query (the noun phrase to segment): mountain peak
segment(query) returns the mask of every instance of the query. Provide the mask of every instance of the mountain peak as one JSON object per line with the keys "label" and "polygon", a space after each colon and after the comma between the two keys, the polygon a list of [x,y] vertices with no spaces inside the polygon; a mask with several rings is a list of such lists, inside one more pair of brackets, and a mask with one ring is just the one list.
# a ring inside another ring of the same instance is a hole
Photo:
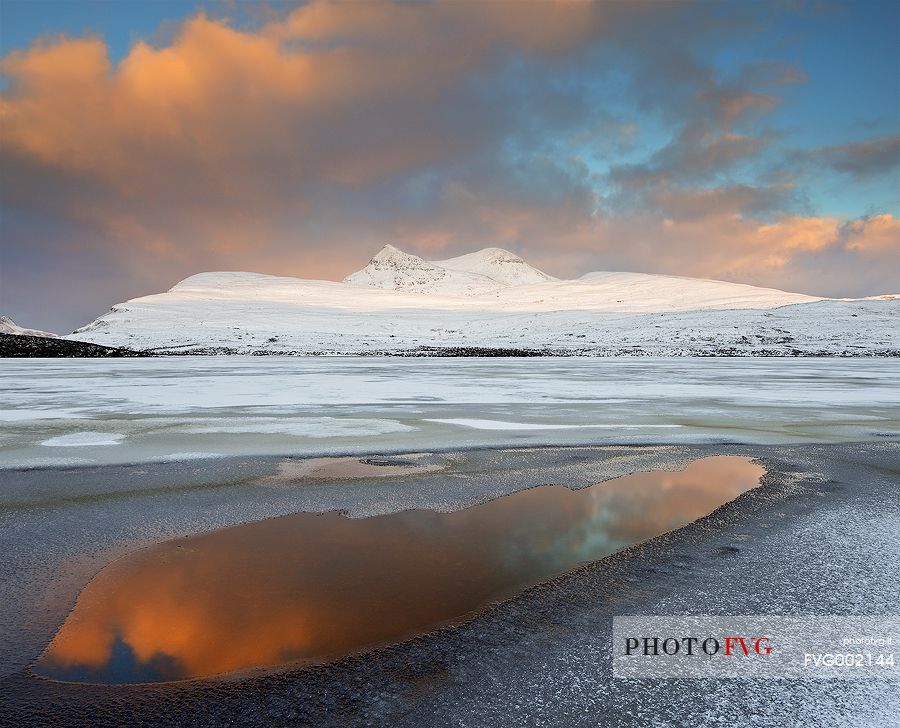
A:
{"label": "mountain peak", "polygon": [[447,272],[417,256],[405,252],[388,243],[374,256],[364,268],[346,277],[343,282],[373,288],[382,288],[392,290],[430,292],[447,276]]}
{"label": "mountain peak", "polygon": [[501,248],[490,247],[475,252],[436,262],[436,264],[447,269],[464,271],[485,276],[505,286],[525,285],[559,280],[529,265],[523,258],[516,254]]}
{"label": "mountain peak", "polygon": [[370,262],[378,260],[392,259],[396,258],[417,257],[410,254],[408,254],[396,247],[390,244],[385,244],[377,254],[372,258]]}
{"label": "mountain peak", "polygon": [[17,324],[9,317],[4,315],[0,315],[0,333],[18,335],[24,335],[49,338],[57,338],[56,334],[40,330],[29,329],[22,327]]}
{"label": "mountain peak", "polygon": [[368,266],[373,266],[381,268],[386,266],[391,267],[418,268],[432,266],[428,262],[418,256],[405,252],[390,244],[385,244],[382,248],[369,262]]}
{"label": "mountain peak", "polygon": [[532,267],[519,256],[501,248],[491,247],[453,258],[437,261],[428,261],[387,244],[373,257],[365,268],[346,277],[343,282],[369,287],[443,294],[448,295],[470,295],[494,291],[507,287],[552,281],[556,279]]}
{"label": "mountain peak", "polygon": [[525,262],[523,258],[505,249],[496,247],[487,247],[469,255],[484,259],[499,262]]}

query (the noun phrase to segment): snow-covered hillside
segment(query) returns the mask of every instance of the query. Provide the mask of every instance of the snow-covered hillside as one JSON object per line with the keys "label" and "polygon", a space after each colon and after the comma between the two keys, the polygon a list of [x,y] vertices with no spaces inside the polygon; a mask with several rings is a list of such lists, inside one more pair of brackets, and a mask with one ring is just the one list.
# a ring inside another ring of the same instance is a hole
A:
{"label": "snow-covered hillside", "polygon": [[518,256],[499,248],[491,248],[445,260],[429,262],[417,256],[403,252],[388,244],[373,258],[365,268],[346,277],[344,283],[372,288],[437,295],[468,296],[498,292],[508,287],[558,280],[530,266]]}
{"label": "snow-covered hillside", "polygon": [[102,344],[176,353],[364,353],[483,348],[600,355],[766,354],[770,355],[849,354],[886,355],[900,353],[900,301],[894,299],[830,300],[728,282],[635,273],[592,273],[575,280],[559,280],[537,270],[512,253],[494,248],[433,263],[386,245],[367,266],[339,283],[235,272],[202,273],[183,280],[167,292],[126,301],[68,338]]}
{"label": "snow-covered hillside", "polygon": [[437,264],[428,262],[417,256],[406,253],[388,245],[375,256],[364,269],[350,275],[344,279],[344,283],[372,288],[432,294],[468,295],[494,290],[500,285],[489,277],[466,271],[443,268]]}
{"label": "snow-covered hillside", "polygon": [[453,271],[462,271],[473,274],[483,275],[505,286],[517,286],[559,280],[531,266],[520,257],[505,250],[497,248],[487,248],[477,252],[435,262],[439,267]]}
{"label": "snow-covered hillside", "polygon": [[0,333],[4,334],[21,335],[51,338],[57,338],[56,334],[39,330],[24,328],[18,325],[10,318],[6,316],[0,316]]}

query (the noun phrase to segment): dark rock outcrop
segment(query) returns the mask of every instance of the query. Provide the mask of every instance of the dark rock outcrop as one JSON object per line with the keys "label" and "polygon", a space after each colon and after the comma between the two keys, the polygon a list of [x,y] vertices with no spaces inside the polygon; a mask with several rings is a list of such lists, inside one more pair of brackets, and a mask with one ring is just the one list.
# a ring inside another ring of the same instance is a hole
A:
{"label": "dark rock outcrop", "polygon": [[0,334],[0,357],[31,357],[35,358],[42,357],[62,358],[69,357],[126,357],[151,356],[151,354],[122,348],[115,348],[94,344],[63,339],[23,335],[5,334]]}

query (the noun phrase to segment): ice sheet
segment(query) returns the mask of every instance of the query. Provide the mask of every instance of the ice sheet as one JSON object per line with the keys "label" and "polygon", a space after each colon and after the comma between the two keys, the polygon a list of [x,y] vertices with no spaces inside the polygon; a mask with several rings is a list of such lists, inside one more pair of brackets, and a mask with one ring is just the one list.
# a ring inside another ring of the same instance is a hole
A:
{"label": "ice sheet", "polygon": [[900,363],[892,359],[689,359],[685,358],[627,359],[409,359],[366,357],[327,358],[234,356],[133,359],[0,360],[3,388],[0,392],[0,467],[32,467],[48,464],[148,462],[228,455],[306,455],[365,454],[480,446],[617,443],[858,441],[900,438]]}
{"label": "ice sheet", "polygon": [[536,423],[532,422],[527,423],[480,419],[450,418],[452,419],[426,419],[427,422],[450,424],[482,430],[546,430],[592,428],[609,429],[667,428],[681,427],[679,425],[670,424],[652,425],[595,424],[574,425],[570,424]]}
{"label": "ice sheet", "polygon": [[93,432],[76,432],[74,433],[53,437],[42,442],[41,445],[47,447],[84,447],[118,445],[125,436],[119,433]]}

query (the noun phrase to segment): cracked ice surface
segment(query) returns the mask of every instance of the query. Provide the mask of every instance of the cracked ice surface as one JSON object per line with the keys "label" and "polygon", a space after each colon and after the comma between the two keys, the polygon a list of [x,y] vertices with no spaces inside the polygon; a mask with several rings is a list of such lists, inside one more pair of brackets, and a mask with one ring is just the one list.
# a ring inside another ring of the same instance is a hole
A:
{"label": "cracked ice surface", "polygon": [[0,397],[0,468],[149,462],[229,455],[326,455],[532,444],[675,443],[741,442],[770,443],[888,440],[900,437],[897,393],[900,389],[900,367],[894,359],[692,359],[688,358],[624,359],[408,359],[365,357],[318,358],[233,356],[136,359],[0,360],[4,389]]}

